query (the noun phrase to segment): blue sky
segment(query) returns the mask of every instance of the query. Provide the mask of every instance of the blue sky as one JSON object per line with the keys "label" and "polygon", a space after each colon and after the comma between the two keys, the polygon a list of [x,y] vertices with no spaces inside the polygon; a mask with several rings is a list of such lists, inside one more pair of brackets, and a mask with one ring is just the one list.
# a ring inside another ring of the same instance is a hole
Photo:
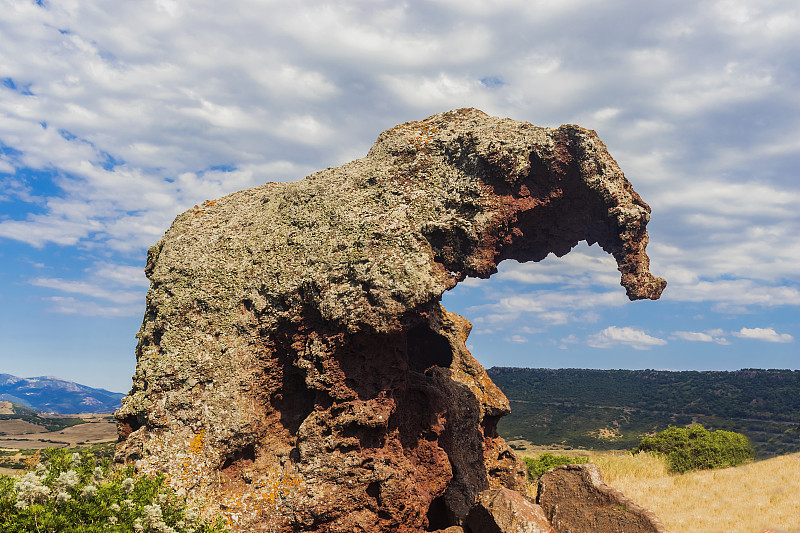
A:
{"label": "blue sky", "polygon": [[143,272],[146,249],[158,240],[178,213],[204,201],[268,181],[288,181],[365,155],[381,130],[452,108],[470,107],[547,127],[573,122],[597,131],[634,186],[653,209],[649,249],[652,271],[670,282],[660,302],[626,302],[613,261],[595,247],[580,245],[568,255],[534,264],[505,263],[491,280],[467,280],[443,297],[445,305],[475,323],[468,344],[484,366],[692,369],[800,368],[800,6],[795,0],[638,2],[631,0],[503,0],[359,1],[231,2],[152,0],[129,2],[0,0],[0,371],[20,376],[53,375],[117,391],[127,391],[135,364],[134,346],[148,284]]}

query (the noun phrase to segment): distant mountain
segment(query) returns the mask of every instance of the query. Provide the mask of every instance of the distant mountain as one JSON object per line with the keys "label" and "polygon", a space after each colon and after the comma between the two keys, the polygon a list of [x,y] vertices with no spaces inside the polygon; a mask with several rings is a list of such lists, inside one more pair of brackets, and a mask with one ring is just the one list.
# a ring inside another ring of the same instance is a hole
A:
{"label": "distant mountain", "polygon": [[0,401],[6,401],[16,403],[35,410],[60,414],[81,413],[111,413],[119,407],[124,394],[93,388],[51,376],[44,376],[28,378],[21,378],[7,374],[0,374]]}

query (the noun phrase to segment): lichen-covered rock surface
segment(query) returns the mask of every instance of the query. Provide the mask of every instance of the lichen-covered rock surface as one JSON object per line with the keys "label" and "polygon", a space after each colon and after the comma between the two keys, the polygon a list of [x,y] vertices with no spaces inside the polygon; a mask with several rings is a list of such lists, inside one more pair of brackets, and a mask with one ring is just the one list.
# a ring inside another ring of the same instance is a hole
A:
{"label": "lichen-covered rock surface", "polygon": [[615,257],[629,298],[658,298],[666,282],[650,275],[645,251],[649,211],[594,132],[572,125],[553,129],[487,115],[475,109],[461,109],[384,131],[365,158],[318,172],[296,183],[270,183],[205,203],[178,216],[162,240],[149,250],[146,272],[151,282],[137,349],[137,366],[132,389],[116,414],[120,435],[118,460],[136,460],[144,470],[168,472],[170,481],[209,513],[223,513],[236,531],[417,532],[460,526],[479,493],[491,487],[525,488],[523,467],[496,432],[497,419],[509,412],[508,401],[464,346],[471,324],[440,306],[440,295],[468,276],[489,277],[501,260],[538,261],[551,252],[562,256],[581,240],[596,243]]}

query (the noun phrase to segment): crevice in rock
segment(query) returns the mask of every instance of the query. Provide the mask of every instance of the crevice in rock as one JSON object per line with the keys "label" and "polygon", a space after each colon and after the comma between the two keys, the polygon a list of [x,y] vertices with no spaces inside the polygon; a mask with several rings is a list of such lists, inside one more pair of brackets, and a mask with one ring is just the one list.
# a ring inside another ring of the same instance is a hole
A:
{"label": "crevice in rock", "polygon": [[376,505],[380,505],[380,486],[378,482],[371,482],[365,490],[366,494],[375,501]]}
{"label": "crevice in rock", "polygon": [[133,414],[129,414],[117,420],[118,440],[120,442],[124,441],[132,433],[140,428],[143,424],[139,417]]}
{"label": "crevice in rock", "polygon": [[483,430],[484,438],[495,438],[499,436],[497,430],[497,425],[499,421],[500,417],[499,416],[485,415],[481,423]]}
{"label": "crevice in rock", "polygon": [[308,388],[302,370],[290,365],[284,365],[280,388],[271,395],[270,403],[275,410],[280,413],[280,419],[282,424],[292,436],[296,436],[301,424],[315,408],[317,392]]}
{"label": "crevice in rock", "polygon": [[429,507],[426,515],[428,523],[427,531],[435,531],[447,528],[451,526],[458,525],[454,515],[448,507],[444,496],[439,496],[432,501]]}
{"label": "crevice in rock", "polygon": [[431,330],[427,324],[423,323],[409,330],[407,334],[407,351],[409,368],[414,371],[422,373],[432,366],[449,367],[453,362],[452,348],[448,340],[440,334]]}
{"label": "crevice in rock", "polygon": [[242,471],[254,463],[256,459],[256,453],[254,445],[250,444],[236,450],[227,456],[219,470],[231,479],[236,479],[241,477]]}

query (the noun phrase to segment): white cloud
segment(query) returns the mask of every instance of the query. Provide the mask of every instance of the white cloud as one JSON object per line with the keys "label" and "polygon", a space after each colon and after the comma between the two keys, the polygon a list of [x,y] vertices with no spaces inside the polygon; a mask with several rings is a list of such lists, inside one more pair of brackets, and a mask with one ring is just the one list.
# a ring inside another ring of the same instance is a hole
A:
{"label": "white cloud", "polygon": [[85,279],[68,279],[40,276],[26,281],[32,286],[49,289],[61,293],[66,293],[71,296],[46,296],[42,298],[50,312],[88,316],[107,317],[133,316],[140,315],[144,308],[146,290],[149,284],[142,267],[106,262],[97,263],[85,270]]}
{"label": "white cloud", "polygon": [[773,328],[743,328],[738,332],[734,332],[733,335],[741,338],[757,340],[776,343],[790,343],[794,341],[794,337],[789,334],[783,334],[777,333]]}
{"label": "white cloud", "polygon": [[126,287],[135,286],[142,287],[146,287],[150,284],[143,272],[143,267],[105,263],[96,265],[95,273],[98,277],[103,278]]}
{"label": "white cloud", "polygon": [[730,310],[738,311],[749,306],[772,307],[788,305],[798,305],[800,301],[800,290],[791,286],[771,286],[751,280],[743,279],[733,280],[699,281],[693,284],[679,285],[669,288],[669,292],[665,291],[663,298],[670,300],[688,302],[712,302],[719,312],[726,312]]}
{"label": "white cloud", "polygon": [[[510,296],[498,296],[494,303],[472,306],[467,309],[471,313],[486,312],[484,316],[473,319],[477,323],[487,321],[499,327],[512,327],[513,321],[524,315],[533,314],[540,321],[554,325],[561,325],[574,320],[578,317],[573,311],[587,310],[599,307],[615,307],[623,305],[628,302],[623,289],[613,292],[596,293],[584,290],[568,291],[537,291]],[[488,295],[487,300],[491,301],[496,298]]]}
{"label": "white cloud", "polygon": [[571,287],[619,287],[620,277],[615,260],[598,246],[587,246],[585,242],[581,242],[568,254],[559,258],[551,254],[539,263],[521,263],[514,261],[505,261],[500,265],[499,272],[495,275],[496,279],[503,281],[511,281],[529,284],[551,284],[558,285],[560,289]]}
{"label": "white cloud", "polygon": [[563,350],[567,350],[571,344],[576,344],[580,342],[578,338],[573,334],[571,334],[566,337],[562,338],[558,344],[558,348]]}
{"label": "white cloud", "polygon": [[707,333],[697,332],[677,331],[672,333],[674,336],[682,340],[692,341],[707,342],[713,342],[713,337]]}
{"label": "white cloud", "polygon": [[311,115],[305,115],[301,116],[288,116],[278,125],[276,133],[278,135],[303,144],[314,145],[321,144],[327,140],[332,134],[332,130]]}
{"label": "white cloud", "polygon": [[519,335],[516,334],[505,338],[506,342],[509,342],[519,344],[527,343],[529,341],[526,337]]}
{"label": "white cloud", "polygon": [[676,339],[693,342],[713,342],[722,345],[728,345],[731,343],[725,338],[723,330],[710,330],[705,332],[677,331],[673,332],[672,337]]}
{"label": "white cloud", "polygon": [[43,277],[30,280],[30,285],[55,289],[64,292],[78,294],[96,299],[108,300],[117,303],[131,303],[143,300],[143,293],[139,291],[114,291],[86,282]]}
{"label": "white cloud", "polygon": [[666,340],[647,335],[644,331],[631,327],[623,327],[611,326],[587,338],[587,344],[592,347],[599,348],[610,348],[619,345],[626,345],[638,350],[646,350],[656,346],[661,346],[667,344]]}
{"label": "white cloud", "polygon": [[48,310],[57,314],[74,315],[78,315],[88,317],[99,317],[104,318],[140,316],[143,311],[143,306],[131,305],[116,305],[112,306],[99,304],[95,302],[85,301],[80,300],[70,297],[52,296],[44,299]]}
{"label": "white cloud", "polygon": [[466,76],[458,77],[443,73],[433,77],[425,76],[393,75],[384,77],[383,82],[387,91],[392,93],[394,97],[404,101],[407,105],[424,109],[442,109],[450,107],[481,107],[486,108],[492,98],[477,78]]}
{"label": "white cloud", "polygon": [[[383,128],[464,104],[546,126],[574,122],[597,130],[638,191],[653,207],[650,251],[653,272],[669,279],[665,302],[711,304],[717,312],[751,312],[800,303],[799,191],[795,178],[800,130],[793,50],[800,41],[800,12],[793,2],[754,3],[742,0],[669,6],[656,3],[631,11],[627,2],[457,1],[398,3],[351,0],[326,5],[304,0],[290,3],[237,0],[226,3],[147,0],[132,3],[50,2],[46,8],[24,0],[10,0],[0,23],[0,64],[16,88],[0,84],[0,173],[0,201],[15,208],[0,217],[0,236],[47,250],[48,245],[77,248],[97,265],[80,280],[60,273],[40,278],[40,287],[100,301],[146,286],[140,272],[126,265],[142,260],[143,250],[158,239],[179,211],[229,192],[273,180],[285,181],[363,154]],[[503,264],[495,280],[516,284],[514,290],[487,291],[489,304],[471,308],[487,315],[475,321],[499,329],[520,318],[549,327],[600,320],[599,312],[614,313],[627,303],[613,259],[596,247],[579,247],[563,258],[523,265]],[[724,342],[725,333],[675,332],[682,340]],[[40,169],[45,175],[32,178],[14,169]],[[462,285],[477,293],[481,282],[466,280]],[[61,308],[78,309],[77,303],[62,300]],[[498,79],[491,88],[480,80]]]}
{"label": "white cloud", "polygon": [[690,217],[700,215],[707,216],[711,213],[723,216],[754,216],[776,218],[797,217],[795,206],[800,202],[800,192],[783,190],[776,186],[755,182],[728,183],[709,180],[695,180],[683,185],[679,190],[662,190],[653,203],[664,209],[673,208],[688,212]]}
{"label": "white cloud", "polygon": [[100,225],[95,221],[61,219],[39,215],[31,215],[26,221],[8,220],[0,221],[0,237],[3,237],[28,243],[32,246],[39,248],[48,243],[68,246],[77,244],[80,240],[89,236],[92,232],[100,229]]}
{"label": "white cloud", "polygon": [[560,325],[567,324],[571,316],[570,313],[563,311],[549,311],[551,312],[540,313],[537,317],[541,320],[552,325]]}

